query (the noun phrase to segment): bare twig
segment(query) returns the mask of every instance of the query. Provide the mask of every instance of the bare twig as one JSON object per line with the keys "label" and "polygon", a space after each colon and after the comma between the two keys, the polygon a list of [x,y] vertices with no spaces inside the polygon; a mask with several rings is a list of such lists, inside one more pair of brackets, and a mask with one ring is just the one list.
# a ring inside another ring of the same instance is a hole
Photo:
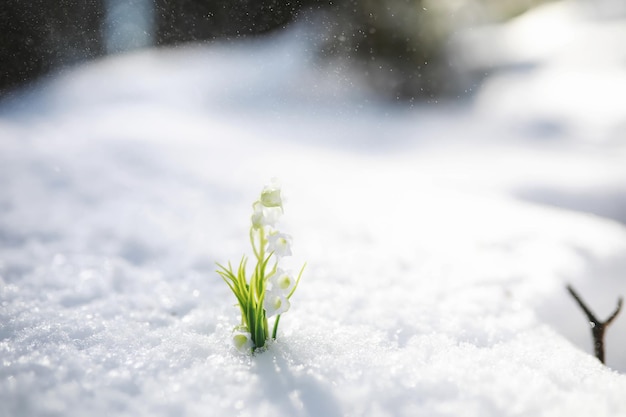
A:
{"label": "bare twig", "polygon": [[595,355],[603,364],[605,363],[604,346],[604,336],[606,329],[613,321],[617,316],[621,310],[623,303],[622,297],[619,298],[616,310],[613,313],[606,321],[602,322],[595,317],[595,316],[578,295],[571,285],[567,285],[567,289],[572,296],[581,308],[587,317],[592,330],[592,333],[594,341]]}

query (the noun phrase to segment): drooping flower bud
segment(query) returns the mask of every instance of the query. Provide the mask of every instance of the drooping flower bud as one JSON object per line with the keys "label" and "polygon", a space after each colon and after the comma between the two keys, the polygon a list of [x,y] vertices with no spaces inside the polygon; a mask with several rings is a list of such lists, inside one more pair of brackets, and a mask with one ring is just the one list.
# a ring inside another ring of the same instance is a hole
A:
{"label": "drooping flower bud", "polygon": [[266,291],[265,297],[263,306],[266,313],[266,317],[271,317],[275,315],[279,315],[287,311],[290,307],[290,302],[286,296],[286,294],[274,291]]}
{"label": "drooping flower bud", "polygon": [[274,232],[268,236],[268,251],[274,252],[275,256],[279,258],[292,255],[291,247],[292,239],[290,235],[278,232]]}
{"label": "drooping flower bud", "polygon": [[273,184],[264,188],[261,194],[260,201],[263,206],[268,207],[279,207],[282,211],[283,205],[280,186]]}
{"label": "drooping flower bud", "polygon": [[241,326],[234,329],[233,334],[233,343],[235,347],[240,353],[244,353],[249,354],[254,346],[251,334],[245,326]]}
{"label": "drooping flower bud", "polygon": [[269,280],[271,287],[272,291],[280,292],[286,295],[290,294],[296,283],[296,281],[293,277],[291,273],[278,268],[275,274],[271,276]]}

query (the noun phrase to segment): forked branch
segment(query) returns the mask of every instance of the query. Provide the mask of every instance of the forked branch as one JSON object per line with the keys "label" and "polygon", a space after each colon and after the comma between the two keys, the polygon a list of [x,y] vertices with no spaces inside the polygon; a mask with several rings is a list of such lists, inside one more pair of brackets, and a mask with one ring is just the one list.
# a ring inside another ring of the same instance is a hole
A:
{"label": "forked branch", "polygon": [[571,285],[567,285],[567,289],[583,311],[587,317],[591,326],[594,343],[595,355],[604,365],[605,361],[604,336],[606,329],[615,319],[621,310],[623,303],[623,298],[619,297],[616,309],[608,319],[603,322],[597,319],[595,315],[591,311],[576,292]]}

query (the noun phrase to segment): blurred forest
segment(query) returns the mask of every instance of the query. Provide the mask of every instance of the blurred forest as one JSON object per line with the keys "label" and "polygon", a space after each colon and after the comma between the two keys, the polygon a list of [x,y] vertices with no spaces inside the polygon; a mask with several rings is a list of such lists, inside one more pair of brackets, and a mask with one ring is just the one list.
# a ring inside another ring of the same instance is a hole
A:
{"label": "blurred forest", "polygon": [[255,36],[284,28],[296,19],[317,14],[323,24],[319,26],[325,40],[319,52],[321,58],[347,60],[362,72],[371,85],[384,96],[394,99],[413,99],[428,98],[453,93],[457,87],[455,69],[448,58],[447,41],[458,30],[491,22],[505,21],[546,0],[282,0],[60,0],[56,1],[34,0],[3,0],[0,16],[0,94],[38,79],[47,74],[89,59],[136,48]]}

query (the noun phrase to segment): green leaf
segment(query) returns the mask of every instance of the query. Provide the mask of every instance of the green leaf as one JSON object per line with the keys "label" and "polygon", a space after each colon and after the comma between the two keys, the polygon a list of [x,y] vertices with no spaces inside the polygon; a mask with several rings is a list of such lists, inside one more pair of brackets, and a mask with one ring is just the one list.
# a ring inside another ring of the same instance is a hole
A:
{"label": "green leaf", "polygon": [[277,315],[275,320],[272,335],[272,339],[274,339],[275,340],[277,335],[277,331],[281,315]]}
{"label": "green leaf", "polygon": [[289,300],[297,288],[301,278],[304,270],[307,264],[305,263],[301,269],[299,273],[295,284],[293,288],[287,296],[287,297]]}

